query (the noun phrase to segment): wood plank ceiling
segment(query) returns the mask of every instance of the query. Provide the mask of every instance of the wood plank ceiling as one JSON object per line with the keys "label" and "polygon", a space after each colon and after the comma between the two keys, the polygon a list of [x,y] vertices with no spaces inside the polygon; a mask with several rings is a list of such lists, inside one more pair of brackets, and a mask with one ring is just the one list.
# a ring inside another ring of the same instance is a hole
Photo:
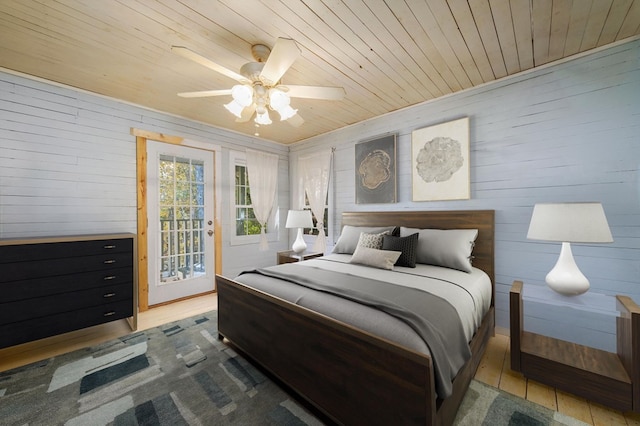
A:
{"label": "wood plank ceiling", "polygon": [[230,88],[236,81],[170,52],[173,44],[187,47],[235,72],[246,62],[252,61],[251,45],[260,43],[272,46],[278,36],[295,39],[303,54],[284,75],[282,83],[344,87],[347,95],[343,101],[292,99],[292,105],[306,121],[298,129],[280,121],[258,128],[261,138],[288,144],[393,111],[507,76],[640,34],[640,0],[208,0],[0,0],[0,67],[32,75],[246,134],[255,134],[254,122],[239,123],[222,107],[231,97],[184,99],[175,95],[179,92]]}

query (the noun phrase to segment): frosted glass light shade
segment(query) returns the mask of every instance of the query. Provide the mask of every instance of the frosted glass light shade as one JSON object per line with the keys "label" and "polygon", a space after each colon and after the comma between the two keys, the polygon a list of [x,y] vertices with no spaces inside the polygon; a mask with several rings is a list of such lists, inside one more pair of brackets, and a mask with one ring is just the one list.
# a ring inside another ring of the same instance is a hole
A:
{"label": "frosted glass light shade", "polygon": [[283,107],[278,110],[277,110],[281,118],[281,121],[284,121],[292,117],[297,114],[298,109],[293,109],[290,105],[286,105],[288,106]]}
{"label": "frosted glass light shade", "polygon": [[223,105],[226,109],[237,117],[240,118],[242,117],[242,112],[244,108],[244,107],[235,100],[233,100],[227,104]]}
{"label": "frosted glass light shade", "polygon": [[311,228],[313,224],[312,218],[310,210],[289,210],[285,227],[288,228],[298,228],[297,232],[297,236],[292,246],[292,250],[298,254],[299,254],[305,251],[307,247],[304,241],[302,232],[303,228]]}
{"label": "frosted glass light shade", "polygon": [[588,291],[590,285],[588,280],[579,269],[573,257],[570,242],[583,243],[607,243],[614,242],[611,233],[602,205],[594,202],[584,203],[553,203],[535,204],[527,236],[530,239],[562,242],[562,248],[558,261],[552,270],[546,276],[547,285],[555,291],[565,295],[577,295]]}
{"label": "frosted glass light shade", "polygon": [[289,105],[290,103],[290,99],[288,95],[284,92],[280,90],[276,89],[269,89],[269,100],[271,108],[277,111]]}
{"label": "frosted glass light shade", "polygon": [[255,121],[257,124],[264,125],[268,125],[272,123],[272,122],[267,111],[261,112],[263,113],[256,112],[256,116]]}
{"label": "frosted glass light shade", "polygon": [[252,87],[247,85],[233,85],[231,94],[234,100],[243,107],[247,107],[253,103],[253,96],[254,92]]}

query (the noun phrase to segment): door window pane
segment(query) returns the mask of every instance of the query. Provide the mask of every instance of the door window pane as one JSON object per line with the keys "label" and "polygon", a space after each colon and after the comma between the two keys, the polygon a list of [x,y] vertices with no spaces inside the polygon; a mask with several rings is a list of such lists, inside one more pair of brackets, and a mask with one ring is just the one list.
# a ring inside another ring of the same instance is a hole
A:
{"label": "door window pane", "polygon": [[161,282],[172,282],[197,277],[205,274],[204,245],[204,162],[178,157],[162,155],[159,164],[159,214],[161,246],[160,251],[160,272]]}

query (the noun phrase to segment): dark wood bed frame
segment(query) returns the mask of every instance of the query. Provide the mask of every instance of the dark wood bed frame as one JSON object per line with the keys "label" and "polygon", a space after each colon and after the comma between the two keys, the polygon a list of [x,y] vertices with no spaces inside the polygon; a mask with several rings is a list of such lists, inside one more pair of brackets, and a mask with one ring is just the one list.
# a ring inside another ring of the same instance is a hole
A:
{"label": "dark wood bed frame", "polygon": [[493,335],[495,322],[494,210],[470,210],[464,211],[350,212],[343,213],[342,224],[357,226],[380,226],[391,225],[420,228],[454,229],[477,228],[479,233],[474,250],[474,266],[484,270],[491,278],[493,290],[491,307],[471,343],[472,357],[458,373],[453,383],[453,395],[443,400],[436,397],[432,358],[328,317],[256,290],[219,275],[216,279],[218,294],[218,329],[220,339],[225,338],[234,346],[281,381],[334,422],[347,425],[360,424],[399,424],[450,425],[455,418],[458,408],[475,373],[489,338]]}

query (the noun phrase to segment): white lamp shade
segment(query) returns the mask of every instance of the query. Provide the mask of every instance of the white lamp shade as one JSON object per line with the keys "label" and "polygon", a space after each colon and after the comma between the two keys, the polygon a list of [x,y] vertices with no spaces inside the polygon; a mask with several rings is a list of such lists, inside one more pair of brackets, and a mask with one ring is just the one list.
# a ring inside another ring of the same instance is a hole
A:
{"label": "white lamp shade", "polygon": [[527,236],[530,239],[550,241],[585,243],[607,243],[614,242],[602,205],[596,202],[580,202],[578,203],[544,203],[535,205],[532,216]]}
{"label": "white lamp shade", "polygon": [[310,210],[289,210],[286,223],[286,228],[309,228],[313,227],[312,215]]}

